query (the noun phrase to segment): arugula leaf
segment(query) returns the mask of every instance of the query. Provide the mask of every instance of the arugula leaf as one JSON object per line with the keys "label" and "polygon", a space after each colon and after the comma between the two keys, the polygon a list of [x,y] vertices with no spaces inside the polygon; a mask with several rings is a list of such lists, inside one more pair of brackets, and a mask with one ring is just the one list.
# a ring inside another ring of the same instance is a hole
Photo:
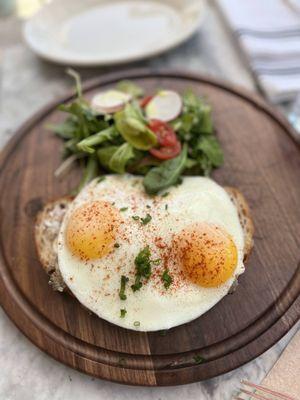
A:
{"label": "arugula leaf", "polygon": [[185,143],[180,154],[176,157],[172,159],[163,162],[160,166],[152,168],[146,175],[143,181],[144,188],[148,194],[156,194],[160,191],[169,187],[177,183],[183,170],[184,170],[187,157],[187,146]]}
{"label": "arugula leaf", "polygon": [[87,184],[98,175],[98,165],[97,158],[93,155],[88,158],[86,166],[80,183],[78,188],[78,192]]}
{"label": "arugula leaf", "polygon": [[51,130],[58,136],[64,139],[70,139],[74,137],[74,132],[77,128],[76,122],[75,122],[73,118],[67,118],[63,123],[57,124],[48,124],[47,123],[46,128]]}
{"label": "arugula leaf", "polygon": [[143,96],[144,92],[142,88],[133,83],[132,81],[128,80],[122,80],[117,84],[116,88],[121,91],[131,95],[135,98]]}
{"label": "arugula leaf", "polygon": [[129,143],[124,143],[114,152],[110,160],[109,165],[110,170],[117,173],[121,174],[125,173],[125,167],[129,160],[135,157],[134,153],[133,148]]}
{"label": "arugula leaf", "polygon": [[82,98],[82,86],[80,74],[75,71],[74,69],[68,68],[66,71],[68,75],[69,75],[74,78],[76,86],[76,93],[78,98]]}
{"label": "arugula leaf", "polygon": [[94,146],[96,146],[108,141],[112,141],[117,138],[119,134],[116,129],[112,126],[103,130],[84,139],[77,144],[78,149],[81,151],[91,154],[95,152],[95,150]]}
{"label": "arugula leaf", "polygon": [[212,166],[218,167],[218,166],[222,165],[223,161],[223,153],[219,143],[215,137],[213,136],[203,136],[199,141],[197,147],[198,149],[203,151],[203,152],[207,157],[210,161]]}
{"label": "arugula leaf", "polygon": [[131,287],[133,291],[135,291],[139,290],[142,286],[142,278],[149,279],[151,275],[151,268],[150,251],[149,246],[147,246],[139,252],[135,259],[135,265],[136,269],[135,278],[135,282]]}
{"label": "arugula leaf", "polygon": [[104,167],[106,170],[110,171],[110,165],[109,167],[110,161],[115,152],[118,150],[119,146],[111,145],[113,146],[110,146],[102,147],[97,150],[97,154],[99,162],[103,168]]}
{"label": "arugula leaf", "polygon": [[117,129],[126,141],[134,147],[134,148],[142,150],[147,150],[155,146],[157,142],[157,138],[155,134],[148,128],[145,122],[140,109],[137,104],[132,104],[128,103],[123,110],[118,112],[114,115],[114,119]]}

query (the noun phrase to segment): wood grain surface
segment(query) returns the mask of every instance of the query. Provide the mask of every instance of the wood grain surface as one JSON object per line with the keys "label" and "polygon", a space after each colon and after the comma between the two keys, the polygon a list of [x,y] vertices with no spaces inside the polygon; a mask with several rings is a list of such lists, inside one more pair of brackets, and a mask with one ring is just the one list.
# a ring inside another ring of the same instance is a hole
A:
{"label": "wood grain surface", "polygon": [[[45,129],[45,123],[60,121],[65,117],[55,109],[58,103],[69,100],[73,95],[68,95],[43,109],[23,126],[1,154],[0,165],[0,223],[0,301],[7,314],[27,337],[40,348],[58,360],[76,369],[101,378],[129,384],[157,386],[183,384],[212,377],[231,370],[256,357],[280,339],[300,317],[300,269],[299,265],[300,231],[300,149],[290,135],[291,129],[283,118],[256,96],[205,77],[169,71],[160,72],[140,70],[104,76],[85,85],[85,96],[90,96],[97,90],[113,85],[120,79],[132,79],[150,92],[161,86],[181,92],[188,88],[205,97],[212,105],[216,128],[225,153],[225,165],[213,174],[220,184],[238,187],[244,194],[250,205],[255,226],[255,247],[235,293],[227,296],[206,314],[190,323],[172,329],[166,333],[141,333],[119,328],[89,313],[72,297],[52,291],[37,258],[33,237],[34,218],[39,209],[48,201],[69,193],[79,180],[79,170],[75,170],[64,180],[55,179],[53,173],[61,161],[61,141]],[[202,356],[206,361],[197,365],[195,356]]]}

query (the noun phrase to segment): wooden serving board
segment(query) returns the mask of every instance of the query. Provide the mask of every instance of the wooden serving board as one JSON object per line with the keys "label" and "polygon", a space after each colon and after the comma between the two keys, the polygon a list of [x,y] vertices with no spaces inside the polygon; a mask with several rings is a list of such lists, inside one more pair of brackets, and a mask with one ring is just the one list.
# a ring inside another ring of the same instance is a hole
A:
{"label": "wooden serving board", "polygon": [[[88,97],[96,91],[113,85],[120,79],[131,79],[150,92],[159,87],[174,89],[180,92],[189,87],[200,95],[205,96],[212,105],[216,128],[225,152],[225,165],[214,173],[214,178],[223,185],[235,186],[243,192],[251,206],[255,229],[255,247],[235,294],[227,296],[206,314],[190,323],[172,329],[166,333],[141,333],[119,328],[89,313],[72,297],[52,291],[47,282],[47,277],[39,265],[33,239],[34,218],[38,210],[48,201],[69,193],[79,180],[79,171],[75,170],[63,181],[55,179],[53,173],[61,161],[61,141],[45,129],[45,123],[61,121],[65,117],[55,110],[56,104],[71,99],[70,95],[51,104],[29,120],[17,133],[2,153],[0,163],[1,221],[0,296],[1,304],[8,315],[25,335],[40,348],[58,360],[74,368],[97,377],[129,384],[154,386],[183,384],[209,378],[236,368],[261,354],[283,336],[300,317],[300,270],[299,266],[300,230],[300,150],[290,135],[291,129],[283,118],[258,97],[206,77],[168,71],[159,73],[141,70],[105,76],[86,85],[84,92]],[[197,365],[197,356],[203,357],[206,361]]]}

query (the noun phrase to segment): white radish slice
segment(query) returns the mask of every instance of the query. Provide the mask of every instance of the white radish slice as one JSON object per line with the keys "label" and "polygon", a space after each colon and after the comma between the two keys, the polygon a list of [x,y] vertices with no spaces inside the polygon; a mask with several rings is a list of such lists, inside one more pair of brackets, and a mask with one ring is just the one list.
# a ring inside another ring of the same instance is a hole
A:
{"label": "white radish slice", "polygon": [[165,122],[172,121],[180,115],[182,108],[182,100],[180,96],[177,92],[169,90],[163,90],[154,96],[147,105],[145,109],[146,114],[149,119],[157,119]]}
{"label": "white radish slice", "polygon": [[116,90],[109,90],[107,91],[98,93],[93,97],[91,101],[91,105],[92,109],[101,114],[109,114],[114,113],[123,109],[124,105],[132,99],[132,96],[126,93]]}

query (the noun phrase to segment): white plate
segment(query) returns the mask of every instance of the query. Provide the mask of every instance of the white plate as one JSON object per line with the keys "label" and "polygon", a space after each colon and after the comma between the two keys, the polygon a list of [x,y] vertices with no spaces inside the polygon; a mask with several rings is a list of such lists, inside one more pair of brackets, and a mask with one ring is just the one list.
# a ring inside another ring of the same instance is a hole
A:
{"label": "white plate", "polygon": [[205,12],[205,0],[52,0],[24,24],[24,36],[27,43],[39,56],[58,63],[81,66],[106,65],[132,61],[152,56],[167,50],[179,44],[191,36],[199,26]]}

